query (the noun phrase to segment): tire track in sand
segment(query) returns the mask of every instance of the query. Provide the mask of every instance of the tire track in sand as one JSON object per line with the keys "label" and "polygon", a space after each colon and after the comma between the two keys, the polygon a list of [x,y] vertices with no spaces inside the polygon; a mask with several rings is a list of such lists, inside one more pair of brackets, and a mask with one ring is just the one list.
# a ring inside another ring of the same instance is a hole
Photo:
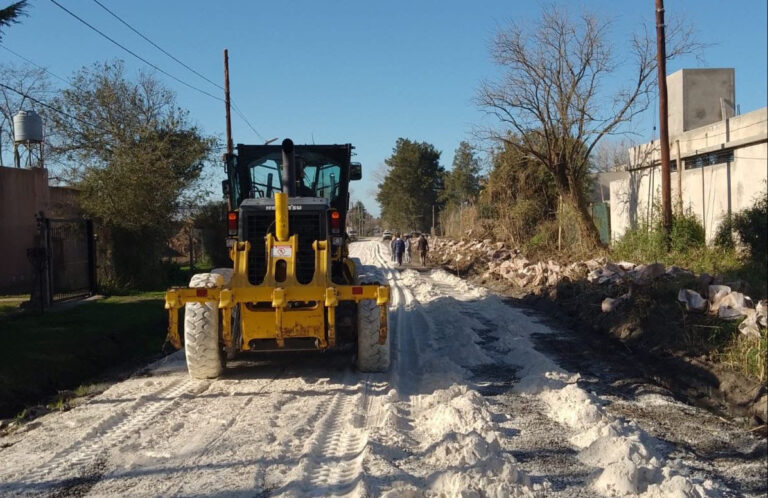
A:
{"label": "tire track in sand", "polygon": [[99,422],[82,437],[55,455],[43,465],[20,477],[19,481],[0,486],[0,494],[25,494],[51,492],[59,488],[67,488],[89,482],[91,486],[96,483],[103,472],[102,468],[108,450],[116,446],[127,437],[152,423],[155,418],[160,417],[177,408],[183,400],[197,395],[209,388],[210,382],[179,378],[152,392],[141,396],[131,406],[119,409]]}

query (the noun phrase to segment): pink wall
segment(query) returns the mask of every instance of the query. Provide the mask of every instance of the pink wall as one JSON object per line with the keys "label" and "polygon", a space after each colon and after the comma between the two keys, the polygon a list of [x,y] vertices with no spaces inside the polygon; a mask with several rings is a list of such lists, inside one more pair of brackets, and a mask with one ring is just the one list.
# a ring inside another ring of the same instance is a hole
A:
{"label": "pink wall", "polygon": [[42,168],[23,169],[0,167],[0,294],[21,293],[29,293],[33,280],[32,267],[27,258],[26,250],[34,246],[37,233],[35,214],[40,211],[48,212],[50,204],[50,194],[47,170]]}

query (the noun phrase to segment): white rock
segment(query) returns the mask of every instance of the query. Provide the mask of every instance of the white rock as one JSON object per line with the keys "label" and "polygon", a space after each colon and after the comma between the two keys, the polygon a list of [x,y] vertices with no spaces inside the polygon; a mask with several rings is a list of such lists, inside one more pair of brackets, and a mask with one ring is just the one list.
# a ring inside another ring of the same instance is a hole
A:
{"label": "white rock", "polygon": [[707,300],[702,297],[698,292],[688,289],[680,289],[677,297],[678,301],[685,304],[687,311],[698,311],[702,312],[707,310],[708,304]]}

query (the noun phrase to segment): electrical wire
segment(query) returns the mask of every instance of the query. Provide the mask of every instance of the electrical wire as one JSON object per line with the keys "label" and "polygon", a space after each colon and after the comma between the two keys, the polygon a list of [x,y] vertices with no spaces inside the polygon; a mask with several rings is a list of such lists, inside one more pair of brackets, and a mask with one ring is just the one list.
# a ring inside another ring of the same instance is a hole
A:
{"label": "electrical wire", "polygon": [[14,51],[7,47],[3,44],[0,44],[0,48],[2,48],[7,51],[19,58],[36,67],[42,70],[65,83],[70,86],[70,83],[65,79],[42,66],[37,64],[29,59]]}
{"label": "electrical wire", "polygon": [[[173,60],[188,70],[219,89],[224,90],[222,86],[216,83],[180,60],[154,42],[100,2],[99,0],[92,0],[98,5],[116,19],[154,47]],[[252,125],[241,110],[236,105],[232,100],[230,104],[235,112],[245,123],[260,139],[264,140],[264,138]],[[224,100],[218,97],[213,97],[222,102]],[[213,96],[206,92],[206,95]],[[159,70],[155,65],[154,67]]]}
{"label": "electrical wire", "polygon": [[192,85],[169,73],[158,66],[150,62],[124,46],[71,11],[59,3],[55,0],[49,0],[54,4],[79,21],[100,35],[136,58],[163,74],[182,84],[187,87],[219,101],[223,101],[223,99]]}
{"label": "electrical wire", "polygon": [[[0,43],[0,47],[6,50],[16,56],[50,74],[70,86],[71,86],[71,83],[65,79],[42,66],[38,64]],[[263,136],[255,129],[240,110],[232,104],[233,110],[260,139],[264,140]],[[223,99],[217,99],[221,101]]]}
{"label": "electrical wire", "polygon": [[97,126],[82,119],[71,115],[66,112],[59,109],[47,103],[35,98],[30,96],[23,92],[2,83],[0,83],[0,87],[4,88],[24,97],[35,103],[54,111],[67,117],[71,119],[79,122],[93,128],[98,128]]}
{"label": "electrical wire", "polygon": [[197,71],[180,60],[165,50],[132,26],[104,5],[98,0],[92,0],[98,5],[116,19],[131,30],[160,51],[191,72],[213,85],[222,90],[224,90],[224,88]]}

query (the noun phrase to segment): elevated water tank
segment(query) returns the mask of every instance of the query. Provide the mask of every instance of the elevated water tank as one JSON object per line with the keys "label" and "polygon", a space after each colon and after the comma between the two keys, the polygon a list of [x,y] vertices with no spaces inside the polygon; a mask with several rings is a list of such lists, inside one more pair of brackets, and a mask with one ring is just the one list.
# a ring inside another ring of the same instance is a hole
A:
{"label": "elevated water tank", "polygon": [[14,125],[14,141],[18,143],[39,143],[43,141],[43,137],[42,118],[33,110],[21,110],[13,117]]}

